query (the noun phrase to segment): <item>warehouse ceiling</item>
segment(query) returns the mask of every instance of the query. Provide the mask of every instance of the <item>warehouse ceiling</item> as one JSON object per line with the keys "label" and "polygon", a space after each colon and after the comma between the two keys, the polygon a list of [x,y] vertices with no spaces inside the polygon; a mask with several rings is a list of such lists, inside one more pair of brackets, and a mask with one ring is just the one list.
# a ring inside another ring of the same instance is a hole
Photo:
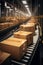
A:
{"label": "warehouse ceiling", "polygon": [[[31,12],[35,14],[37,11],[40,12],[41,15],[43,11],[43,0],[0,0],[3,2],[1,3],[6,2],[4,1],[8,2],[11,7],[13,6],[13,8],[16,7],[22,11],[26,13],[28,13],[28,12],[23,2],[21,1],[26,1],[29,9]],[[2,4],[2,5],[3,5],[4,4]],[[41,13],[41,11],[42,11],[42,12]]]}

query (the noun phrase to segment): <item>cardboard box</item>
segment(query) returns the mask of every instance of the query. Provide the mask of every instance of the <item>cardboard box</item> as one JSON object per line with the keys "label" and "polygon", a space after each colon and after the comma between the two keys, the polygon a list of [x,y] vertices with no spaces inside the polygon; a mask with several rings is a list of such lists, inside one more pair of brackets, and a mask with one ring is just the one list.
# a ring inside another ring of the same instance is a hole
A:
{"label": "cardboard box", "polygon": [[8,23],[1,23],[0,25],[1,29],[9,28],[8,27]]}
{"label": "cardboard box", "polygon": [[1,30],[5,29],[14,25],[11,21],[10,23],[8,22],[6,23],[2,23],[0,24],[0,28]]}
{"label": "cardboard box", "polygon": [[11,22],[15,25],[19,24],[19,21],[18,20],[14,18],[15,19],[11,19],[11,21],[9,22]]}
{"label": "cardboard box", "polygon": [[17,31],[19,32],[15,32],[14,35],[15,38],[24,39],[28,40],[27,41],[27,45],[31,44],[32,42],[33,44],[33,33],[31,32],[21,31]]}
{"label": "cardboard box", "polygon": [[29,21],[27,24],[31,24],[35,26],[35,30],[36,29],[37,23]]}
{"label": "cardboard box", "polygon": [[31,22],[27,22],[26,26],[27,25],[35,26],[34,27],[36,30],[36,23],[31,23],[33,22],[29,23]]}
{"label": "cardboard box", "polygon": [[29,22],[30,23],[35,23],[36,26],[38,23],[38,19],[34,18],[31,18]]}
{"label": "cardboard box", "polygon": [[9,22],[8,26],[9,25],[8,27],[10,27],[14,26],[14,23],[13,22]]}
{"label": "cardboard box", "polygon": [[0,49],[11,54],[12,56],[13,57],[15,58],[13,59],[20,60],[25,53],[26,51],[27,45],[26,44],[26,40],[24,39],[12,38],[8,38],[10,39],[5,40],[0,43]]}
{"label": "cardboard box", "polygon": [[5,53],[7,52],[0,51],[0,64],[1,64],[11,55],[7,53]]}
{"label": "cardboard box", "polygon": [[33,32],[33,36],[35,32],[35,25],[33,24],[26,24],[28,25],[22,24],[24,25],[20,25],[20,30],[24,31]]}
{"label": "cardboard box", "polygon": [[27,21],[26,25],[30,25],[35,26],[37,24],[30,22],[32,23],[28,22]]}

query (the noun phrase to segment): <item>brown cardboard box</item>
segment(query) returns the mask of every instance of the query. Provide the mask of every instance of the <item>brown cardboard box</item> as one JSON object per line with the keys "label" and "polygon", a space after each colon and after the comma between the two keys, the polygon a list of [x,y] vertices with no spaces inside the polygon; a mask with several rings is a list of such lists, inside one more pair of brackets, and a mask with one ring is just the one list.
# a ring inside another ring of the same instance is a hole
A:
{"label": "brown cardboard box", "polygon": [[19,21],[18,20],[14,18],[15,19],[11,19],[11,21],[9,22],[11,22],[15,25],[19,24]]}
{"label": "brown cardboard box", "polygon": [[14,26],[14,25],[11,21],[9,24],[8,22],[8,27]]}
{"label": "brown cardboard box", "polygon": [[1,64],[11,55],[7,53],[5,53],[7,52],[0,51],[0,64]]}
{"label": "brown cardboard box", "polygon": [[36,30],[37,23],[36,22],[32,22],[30,21],[26,24],[33,24],[35,27]]}
{"label": "brown cardboard box", "polygon": [[33,17],[32,17],[29,22],[30,23],[35,23],[36,26],[38,23],[38,19],[37,19]]}
{"label": "brown cardboard box", "polygon": [[3,29],[5,29],[14,25],[11,21],[10,23],[8,22],[6,23],[0,23],[0,27],[1,31]]}
{"label": "brown cardboard box", "polygon": [[28,22],[27,22],[26,25],[30,25],[35,26],[37,24],[35,23],[30,22],[32,23]]}
{"label": "brown cardboard box", "polygon": [[25,54],[27,46],[26,44],[26,40],[24,39],[12,38],[8,38],[10,39],[5,40],[0,43],[0,49],[11,54],[12,56],[13,57],[17,60],[21,59],[24,54]]}
{"label": "brown cardboard box", "polygon": [[29,23],[31,22],[27,22],[26,26],[27,25],[35,26],[34,27],[36,30],[36,23],[31,23],[33,22]]}
{"label": "brown cardboard box", "polygon": [[8,23],[1,23],[0,25],[1,29],[9,28],[8,27]]}
{"label": "brown cardboard box", "polygon": [[28,40],[27,41],[28,46],[29,44],[33,43],[33,33],[31,32],[21,31],[16,32],[14,33],[14,37],[21,39],[19,38],[24,39]]}
{"label": "brown cardboard box", "polygon": [[24,31],[33,32],[33,36],[35,32],[35,25],[33,24],[25,24],[27,25],[24,24],[22,25],[20,25],[20,30]]}

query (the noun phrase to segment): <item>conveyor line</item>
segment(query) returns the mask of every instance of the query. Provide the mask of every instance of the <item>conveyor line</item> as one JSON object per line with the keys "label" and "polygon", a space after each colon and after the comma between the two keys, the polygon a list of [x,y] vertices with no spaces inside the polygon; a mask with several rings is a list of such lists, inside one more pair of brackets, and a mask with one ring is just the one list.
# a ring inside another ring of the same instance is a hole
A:
{"label": "conveyor line", "polygon": [[[36,31],[36,33],[38,36],[35,36],[34,38],[37,37],[36,41],[34,41],[35,43],[32,44],[32,45],[28,46],[26,53],[24,56],[20,61],[15,61],[15,60],[11,59],[11,65],[13,64],[13,65],[15,65],[15,62],[17,65],[30,65],[36,50],[39,44],[39,36]],[[37,42],[36,42],[37,41]]]}
{"label": "conveyor line", "polygon": [[[10,64],[9,65],[30,65],[36,50],[39,44],[39,36],[36,31],[36,36],[33,39],[36,37],[38,37],[36,38],[36,41],[33,42],[33,44],[27,47],[27,50],[26,53],[20,61],[18,61],[14,59],[11,57],[11,59],[10,59]],[[36,42],[36,41],[38,41]],[[34,42],[35,42],[35,43]]]}
{"label": "conveyor line", "polygon": [[[14,61],[16,60],[11,59],[11,63],[13,64],[10,65],[14,64],[15,65],[15,63],[18,65],[30,65],[30,63],[35,53],[37,46],[38,43],[37,43],[34,45],[35,44],[28,46],[26,53],[23,58],[19,61]],[[31,46],[32,46],[32,47],[31,48]],[[32,49],[29,49],[30,48]]]}

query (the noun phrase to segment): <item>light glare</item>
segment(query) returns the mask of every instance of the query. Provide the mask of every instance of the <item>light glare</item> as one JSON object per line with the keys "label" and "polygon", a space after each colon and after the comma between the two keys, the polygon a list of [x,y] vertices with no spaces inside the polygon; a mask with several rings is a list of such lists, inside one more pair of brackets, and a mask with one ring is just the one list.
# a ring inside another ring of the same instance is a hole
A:
{"label": "light glare", "polygon": [[29,5],[25,5],[26,9],[28,6]]}
{"label": "light glare", "polygon": [[22,1],[23,4],[27,4],[27,2],[26,1]]}

